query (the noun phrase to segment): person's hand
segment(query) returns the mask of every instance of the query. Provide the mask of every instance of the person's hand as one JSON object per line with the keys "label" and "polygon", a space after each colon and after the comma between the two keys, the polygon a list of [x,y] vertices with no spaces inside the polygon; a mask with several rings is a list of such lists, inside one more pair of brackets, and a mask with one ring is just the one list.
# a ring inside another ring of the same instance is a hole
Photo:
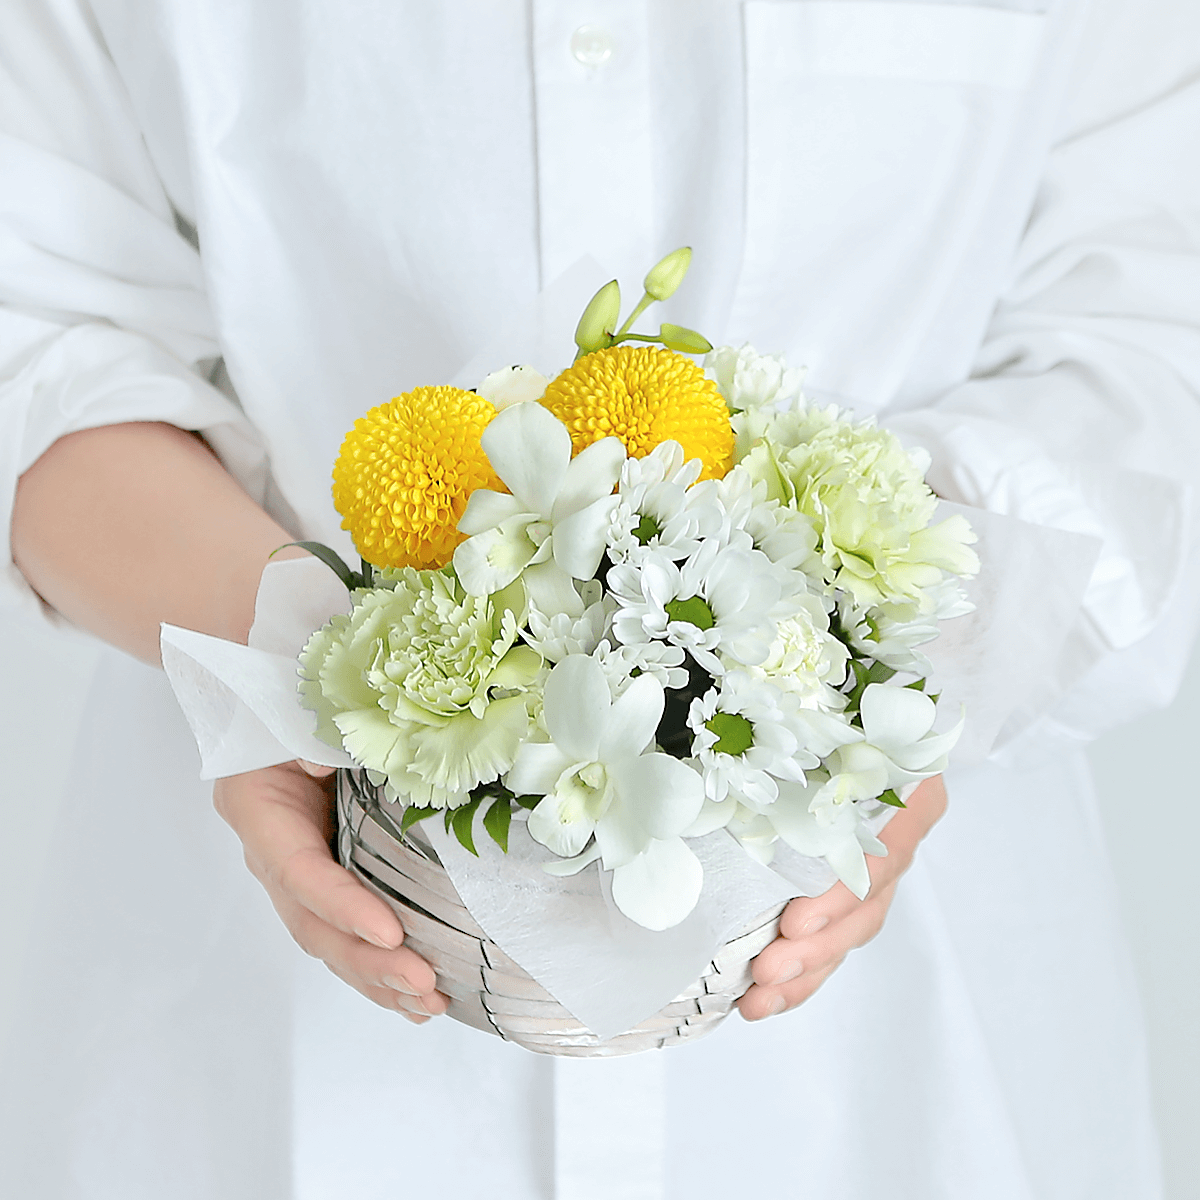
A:
{"label": "person's hand", "polygon": [[335,829],[331,770],[289,762],[216,781],[213,805],[242,841],[247,866],[264,887],[290,934],[305,952],[324,961],[332,973],[382,1007],[397,1011],[417,1024],[445,1011],[449,1001],[437,991],[434,970],[416,953],[402,946],[404,931],[394,912],[334,860],[329,845]]}
{"label": "person's hand", "polygon": [[840,882],[821,897],[794,899],[785,909],[780,922],[780,936],[760,953],[752,965],[754,982],[738,1003],[742,1016],[753,1021],[793,1008],[807,1000],[854,949],[870,941],[882,928],[898,880],[911,863],[918,844],[946,810],[946,793],[940,774],[923,782],[879,835],[890,851],[886,857],[867,856],[871,886],[866,898],[860,901]]}

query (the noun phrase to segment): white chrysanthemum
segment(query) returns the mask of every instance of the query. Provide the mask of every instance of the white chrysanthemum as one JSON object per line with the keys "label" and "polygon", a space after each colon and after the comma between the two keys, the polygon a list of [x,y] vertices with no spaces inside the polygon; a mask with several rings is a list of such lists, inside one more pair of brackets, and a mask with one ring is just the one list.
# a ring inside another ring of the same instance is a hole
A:
{"label": "white chrysanthemum", "polygon": [[781,597],[781,585],[775,566],[762,554],[753,550],[730,550],[716,541],[705,541],[697,552],[680,565],[659,554],[649,554],[639,565],[626,564],[613,567],[608,574],[608,586],[621,607],[612,620],[616,637],[627,645],[663,638],[689,651],[699,664],[715,675],[725,671],[723,659],[749,665],[763,662],[775,637],[774,609]]}
{"label": "white chrysanthemum", "polygon": [[665,688],[683,689],[688,683],[688,673],[684,666],[685,654],[681,648],[664,641],[651,641],[626,645],[603,639],[596,648],[593,656],[604,672],[614,696],[619,695],[628,687],[631,681],[642,675],[648,675],[654,678]]}
{"label": "white chrysanthemum", "polygon": [[933,603],[927,594],[943,582],[944,574],[971,575],[978,571],[978,559],[968,545],[976,539],[965,519],[957,515],[930,527],[938,499],[923,481],[929,458],[921,451],[906,451],[894,435],[868,420],[857,424],[843,418],[836,407],[804,406],[772,417],[765,437],[746,455],[741,464],[753,478],[767,484],[768,494],[809,517],[817,530],[821,555],[828,579],[852,595],[857,606],[869,607],[889,603],[914,604],[927,612]]}
{"label": "white chrysanthemum", "polygon": [[759,355],[751,345],[745,344],[739,349],[728,346],[718,347],[706,355],[703,365],[714,380],[730,408],[741,411],[766,407],[780,409],[790,406],[800,395],[805,371],[798,368],[788,368],[783,356]]}
{"label": "white chrysanthemum", "polygon": [[804,767],[815,768],[820,760],[802,751],[784,707],[784,695],[766,684],[736,671],[724,676],[719,687],[692,701],[687,722],[693,733],[692,751],[703,772],[706,798],[719,804],[730,796],[762,806],[773,802],[777,794],[776,778],[802,779]]}
{"label": "white chrysanthemum", "polygon": [[795,695],[802,706],[840,712],[846,699],[837,689],[846,679],[849,650],[829,631],[829,616],[820,597],[813,595],[796,596],[796,612],[777,621],[775,639],[764,662],[747,668],[751,675],[763,679],[782,691]]}
{"label": "white chrysanthemum", "polygon": [[528,615],[528,628],[523,639],[549,662],[558,662],[572,654],[592,654],[608,630],[612,614],[617,607],[615,601],[602,595],[602,585],[597,581],[588,581],[575,587],[583,594],[582,601],[587,605],[581,614],[576,610],[555,612],[548,615],[535,606],[531,606]]}
{"label": "white chrysanthemum", "polygon": [[303,702],[318,713],[318,736],[344,749],[386,785],[393,796],[422,805],[458,806],[476,784],[494,781],[510,767],[540,705],[543,668],[539,654],[517,643],[522,598],[520,588],[491,598],[468,596],[450,571],[422,571],[406,568],[385,573],[390,585],[362,593],[352,611],[314,633],[300,656]]}
{"label": "white chrysanthemum", "polygon": [[719,531],[722,515],[707,489],[699,490],[693,487],[702,470],[700,459],[685,462],[682,447],[676,441],[666,441],[641,458],[628,458],[622,470],[617,499],[607,533],[609,555],[613,562],[620,563],[639,558],[649,551],[657,551],[676,561],[685,558],[698,548],[701,540]]}

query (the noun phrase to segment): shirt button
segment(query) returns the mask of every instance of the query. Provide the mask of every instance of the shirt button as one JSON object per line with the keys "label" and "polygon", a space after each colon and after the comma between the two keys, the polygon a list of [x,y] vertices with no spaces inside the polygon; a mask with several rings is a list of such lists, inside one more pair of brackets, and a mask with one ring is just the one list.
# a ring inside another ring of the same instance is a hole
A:
{"label": "shirt button", "polygon": [[600,68],[611,58],[613,51],[613,41],[611,35],[602,27],[594,25],[583,25],[576,29],[570,39],[570,50],[575,59],[584,66],[590,68]]}

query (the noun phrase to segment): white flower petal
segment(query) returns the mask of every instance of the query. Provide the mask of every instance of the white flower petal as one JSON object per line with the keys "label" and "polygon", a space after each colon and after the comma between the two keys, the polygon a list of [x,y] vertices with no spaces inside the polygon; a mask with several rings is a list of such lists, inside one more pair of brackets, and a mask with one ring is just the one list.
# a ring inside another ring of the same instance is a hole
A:
{"label": "white flower petal", "polygon": [[870,888],[870,878],[863,850],[856,837],[852,836],[842,839],[828,849],[824,857],[844,885],[860,900],[865,898]]}
{"label": "white flower petal", "polygon": [[608,765],[609,774],[615,784],[621,807],[632,806],[642,827],[655,838],[676,837],[696,820],[704,801],[703,781],[697,772],[681,761],[665,754],[655,752]]}
{"label": "white flower petal", "polygon": [[553,518],[557,522],[593,502],[596,498],[611,494],[619,479],[626,456],[625,446],[616,437],[606,437],[586,447],[571,461],[553,506]]}
{"label": "white flower petal", "polygon": [[549,674],[544,691],[544,713],[547,730],[555,743],[575,762],[595,762],[599,760],[599,748],[603,729],[607,723],[611,702],[611,693],[602,668],[592,657],[581,655],[571,655],[555,666]]}
{"label": "white flower petal", "polygon": [[558,566],[576,579],[587,580],[595,575],[605,548],[610,519],[617,498],[607,494],[599,497],[585,507],[556,520],[553,535],[553,549],[554,559]]}
{"label": "white flower petal", "polygon": [[523,402],[504,409],[490,423],[482,434],[481,443],[495,471],[520,503],[523,511],[532,511],[548,519],[555,499],[563,484],[571,458],[571,438],[564,424],[538,402]]}
{"label": "white flower petal", "polygon": [[529,814],[527,828],[533,838],[559,856],[565,858],[572,858],[583,850],[592,835],[594,823],[585,812],[575,811],[569,800],[555,794],[548,794]]}
{"label": "white flower petal", "polygon": [[506,777],[506,785],[517,795],[546,795],[552,790],[561,774],[575,762],[552,743],[536,743],[526,742],[519,748],[512,766]]}
{"label": "white flower petal", "polygon": [[665,694],[662,684],[652,676],[644,674],[632,680],[619,698],[612,704],[600,742],[599,760],[607,763],[640,755],[653,740],[665,706]]}
{"label": "white flower petal", "polygon": [[521,504],[514,496],[497,492],[481,487],[471,494],[466,507],[457,527],[460,532],[469,536],[477,534],[494,527],[522,512]]}
{"label": "white flower petal", "polygon": [[455,573],[465,591],[470,595],[487,596],[507,587],[518,579],[537,550],[518,523],[517,529],[508,531],[501,527],[492,528],[468,538],[457,547],[452,558]]}
{"label": "white flower petal", "polygon": [[564,877],[575,875],[600,857],[600,850],[598,846],[594,845],[576,857],[571,859],[547,862],[543,864],[543,871],[553,876]]}
{"label": "white flower petal", "polygon": [[703,884],[703,870],[697,857],[681,839],[652,842],[645,852],[629,863],[613,871],[612,892],[614,901],[622,913],[643,927],[657,931],[673,927],[685,919],[694,909]]}
{"label": "white flower petal", "polygon": [[907,747],[920,740],[931,729],[937,709],[929,697],[913,689],[872,683],[864,691],[860,703],[863,728],[867,741],[887,752]]}

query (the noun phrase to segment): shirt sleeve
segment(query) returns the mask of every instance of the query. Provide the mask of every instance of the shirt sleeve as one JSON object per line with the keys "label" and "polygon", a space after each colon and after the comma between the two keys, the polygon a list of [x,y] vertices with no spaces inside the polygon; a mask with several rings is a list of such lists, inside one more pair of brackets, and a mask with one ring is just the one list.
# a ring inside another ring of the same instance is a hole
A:
{"label": "shirt sleeve", "polygon": [[1010,742],[1037,718],[1082,739],[1171,701],[1187,662],[1200,596],[1200,548],[1196,485],[1200,451],[1200,155],[1200,9],[1170,0],[1152,0],[1144,6],[1105,0],[1092,6],[1064,128],[1049,156],[1037,200],[1002,297],[969,380],[924,409],[899,414],[888,423],[907,441],[925,446],[934,458],[930,484],[947,499],[1098,539],[1103,548],[1056,667],[1056,686],[1040,694],[1040,707],[1016,713],[999,740]]}
{"label": "shirt sleeve", "polygon": [[10,539],[12,504],[18,478],[55,440],[73,431],[121,422],[155,420],[203,432],[226,465],[254,495],[262,490],[264,460],[255,433],[236,403],[207,381],[219,352],[197,252],[159,182],[120,80],[87,11],[75,0],[7,0],[0,21],[0,229],[0,523],[7,533],[0,575],[0,609],[45,611],[12,560]]}

